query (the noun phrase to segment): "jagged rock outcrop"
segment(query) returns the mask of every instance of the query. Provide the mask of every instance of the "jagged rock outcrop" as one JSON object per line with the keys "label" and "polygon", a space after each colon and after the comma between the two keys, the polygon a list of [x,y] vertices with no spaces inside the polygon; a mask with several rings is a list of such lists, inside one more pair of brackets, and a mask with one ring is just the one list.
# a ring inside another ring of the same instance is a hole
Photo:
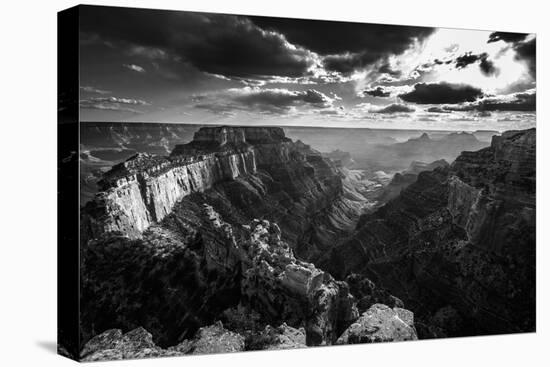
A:
{"label": "jagged rock outcrop", "polygon": [[265,328],[260,335],[260,339],[265,343],[264,350],[293,349],[306,347],[306,336],[304,328],[297,329],[290,327],[284,323],[280,326],[274,328],[268,325]]}
{"label": "jagged rock outcrop", "polygon": [[333,342],[345,327],[359,316],[352,296],[345,282],[337,282],[328,274],[318,269],[312,264],[297,260],[288,245],[280,240],[280,227],[265,220],[251,222],[250,239],[242,245],[247,253],[243,260],[242,303],[257,310],[271,325],[286,322],[291,325],[301,325],[305,323],[305,328],[308,345],[316,345]]}
{"label": "jagged rock outcrop", "polygon": [[[532,130],[512,131],[493,137],[491,146],[475,152],[463,152],[451,166],[420,173],[416,182],[404,189],[400,195],[373,213],[362,217],[352,238],[336,248],[320,263],[320,267],[342,278],[353,272],[362,273],[403,300],[425,327],[421,331],[432,330],[420,337],[433,337],[434,330],[440,329],[439,335],[449,336],[533,331],[535,327],[535,170],[536,131]],[[441,323],[432,328],[430,324],[440,309],[451,306],[457,313],[452,330],[441,330]]]}
{"label": "jagged rock outcrop", "polygon": [[[143,237],[151,242],[150,251],[143,254],[144,258],[128,258],[128,253],[106,259],[103,250],[111,245],[105,242],[101,248],[96,248],[94,269],[100,263],[107,263],[112,267],[106,287],[124,290],[125,294],[114,294],[95,279],[88,279],[84,291],[84,296],[93,300],[102,312],[109,313],[109,307],[115,308],[112,316],[117,318],[105,323],[120,324],[122,314],[132,324],[145,317],[147,323],[157,331],[166,333],[164,345],[170,345],[170,332],[175,339],[189,324],[173,323],[178,314],[195,319],[213,320],[223,307],[233,307],[252,310],[258,315],[255,323],[266,325],[261,331],[255,333],[251,349],[269,349],[296,348],[308,345],[333,344],[342,333],[359,315],[355,300],[346,282],[336,281],[328,274],[311,264],[296,259],[292,250],[281,238],[281,230],[276,224],[263,220],[254,220],[247,226],[235,228],[226,223],[209,205],[203,204],[204,222],[200,230],[210,230],[210,236],[194,243],[184,244],[170,238],[167,231],[156,227]],[[245,337],[225,329],[218,323],[211,327],[198,329],[193,340],[181,342],[174,346],[162,348],[155,344],[150,334],[141,329],[122,335],[121,331],[109,331],[91,339],[81,353],[85,360],[132,358],[197,353],[216,353],[246,349]],[[134,266],[142,272],[153,271],[151,275],[139,275],[139,282],[129,279],[119,287],[118,276],[128,276],[129,266]],[[158,294],[154,294],[144,288],[136,289],[136,285],[144,285],[151,281]],[[161,305],[167,319],[155,317],[154,305]],[[93,313],[89,318],[85,317],[83,322],[100,323],[99,314]],[[134,303],[138,306],[139,315],[131,316]],[[222,298],[224,292],[233,292],[236,297]],[[128,246],[126,251],[143,250],[134,245]],[[143,301],[152,307],[147,311],[140,305]],[[165,277],[167,285],[154,286]],[[106,268],[95,269],[104,275]],[[195,263],[190,268],[188,262],[194,258]],[[204,260],[200,261],[195,258],[201,254]],[[272,329],[271,324],[282,325]],[[122,268],[121,261],[128,262]],[[152,265],[156,270],[148,270]],[[111,243],[117,248],[120,244]],[[110,306],[105,301],[112,302]]]}
{"label": "jagged rock outcrop", "polygon": [[290,246],[282,240],[279,226],[266,220],[254,220],[249,225],[238,227],[230,225],[209,205],[186,202],[186,222],[182,222],[175,216],[175,221],[150,228],[141,239],[131,240],[124,237],[89,243],[85,251],[83,298],[86,305],[82,320],[84,328],[92,335],[109,325],[142,326],[153,331],[162,347],[172,345],[186,329],[187,335],[201,325],[213,322],[224,309],[241,305],[258,313],[263,325],[280,325],[284,323],[293,328],[304,327],[307,345],[333,344],[338,337],[358,316],[356,301],[346,282],[336,281],[327,273],[306,262],[296,259]]}
{"label": "jagged rock outcrop", "polygon": [[214,325],[200,328],[193,340],[187,342],[184,348],[176,346],[174,350],[185,349],[186,353],[191,354],[204,354],[223,353],[243,351],[245,346],[244,341],[244,337],[236,333],[226,330],[221,322],[218,322]]}
{"label": "jagged rock outcrop", "polygon": [[[172,347],[162,348],[155,344],[150,333],[143,328],[139,327],[124,334],[120,329],[108,330],[94,337],[85,344],[80,354],[80,361],[84,362],[161,357],[169,357],[193,354],[210,354],[240,352],[245,350],[245,340],[244,336],[226,329],[220,321],[212,325],[200,328],[192,339],[187,339]],[[307,347],[304,329],[296,329],[283,324],[278,327],[266,326],[256,338],[255,344],[261,344],[261,350],[295,349]]]}
{"label": "jagged rock outcrop", "polygon": [[114,329],[108,330],[94,337],[85,344],[80,354],[80,361],[85,362],[96,361],[178,356],[188,354],[208,354],[244,351],[244,337],[236,333],[226,330],[220,322],[213,325],[201,328],[193,339],[186,340],[175,346],[164,349],[156,345],[153,341],[152,335],[143,328],[139,327],[124,334],[120,329]]}
{"label": "jagged rock outcrop", "polygon": [[[128,242],[91,243],[84,272],[87,276],[83,289],[84,301],[95,304],[95,308],[87,305],[83,324],[97,329],[104,325],[122,324],[128,326],[144,323],[147,329],[152,328],[164,349],[150,343],[138,355],[131,345],[123,344],[114,351],[105,352],[91,359],[109,356],[124,358],[172,353],[213,353],[227,351],[224,345],[269,349],[333,344],[347,327],[359,317],[356,300],[346,282],[334,280],[332,276],[309,263],[298,260],[289,245],[282,240],[279,226],[266,220],[253,220],[249,225],[238,227],[231,226],[209,205],[203,204],[193,209],[202,213],[202,218],[194,214],[187,217],[191,221],[201,221],[200,232],[189,226],[187,236],[181,236],[182,231],[155,226],[145,233],[143,238]],[[250,331],[254,342],[245,342],[245,336],[237,336],[221,331],[221,324],[214,330],[199,328],[192,344],[182,342],[171,348],[181,335],[191,336],[193,323],[206,324],[215,320],[223,314],[220,310],[233,307],[257,315],[251,325],[242,320],[249,316],[226,316],[229,327],[246,336]],[[364,283],[353,284],[359,294],[365,294]],[[132,267],[139,270],[134,279],[128,275]],[[228,339],[218,349],[215,340],[221,341]],[[400,301],[387,296],[392,305]],[[106,274],[109,279],[98,279]],[[188,210],[194,207],[188,202]],[[282,325],[274,329],[270,325]],[[112,293],[116,289],[123,293]]]}
{"label": "jagged rock outcrop", "polygon": [[80,354],[80,361],[86,362],[108,360],[116,360],[168,356],[173,356],[183,354],[176,351],[165,350],[159,347],[153,342],[152,335],[144,329],[140,327],[123,334],[120,329],[114,329],[108,330],[94,337],[85,344]]}
{"label": "jagged rock outcrop", "polygon": [[414,317],[412,312],[401,308],[391,308],[382,304],[376,304],[372,306],[339,337],[336,344],[352,344],[363,343],[386,342],[414,340],[418,339],[414,325]]}
{"label": "jagged rock outcrop", "polygon": [[304,327],[295,328],[290,326],[285,322],[278,326],[274,327],[262,321],[262,316],[256,311],[241,303],[236,307],[224,311],[221,316],[227,328],[245,336],[245,350],[285,349],[290,348],[299,348],[306,347],[306,332]]}

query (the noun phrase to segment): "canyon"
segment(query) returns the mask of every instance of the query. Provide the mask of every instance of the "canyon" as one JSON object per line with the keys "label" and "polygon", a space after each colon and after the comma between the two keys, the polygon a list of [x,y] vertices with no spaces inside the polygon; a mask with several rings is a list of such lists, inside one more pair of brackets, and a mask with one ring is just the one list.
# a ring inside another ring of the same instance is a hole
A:
{"label": "canyon", "polygon": [[401,191],[399,195],[375,212],[362,216],[353,235],[336,247],[317,264],[341,280],[348,274],[358,272],[389,289],[412,310],[419,321],[417,325],[421,337],[458,336],[533,331],[535,327],[535,229],[536,134],[535,129],[521,131],[509,131],[493,138],[491,146],[474,152],[464,152],[449,166],[442,166],[430,171],[421,172],[415,182]]}
{"label": "canyon", "polygon": [[[346,152],[321,153],[302,141],[289,139],[281,127],[200,127],[188,143],[176,144],[169,154],[138,153],[104,171],[97,183],[98,191],[81,209],[82,347],[71,353],[85,360],[114,359],[342,344],[410,340],[438,337],[534,331],[534,319],[535,130],[513,131],[493,137],[490,147],[462,153],[450,165],[444,160],[410,165],[405,181],[395,176],[376,206],[364,188],[364,181],[349,167],[353,160]],[[480,143],[460,134],[452,139],[466,139],[476,146]]]}

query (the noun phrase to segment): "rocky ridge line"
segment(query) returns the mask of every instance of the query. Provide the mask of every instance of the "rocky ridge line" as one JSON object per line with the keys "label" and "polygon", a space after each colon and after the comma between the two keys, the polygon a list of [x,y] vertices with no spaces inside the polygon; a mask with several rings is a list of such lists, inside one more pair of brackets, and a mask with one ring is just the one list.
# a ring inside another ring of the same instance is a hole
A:
{"label": "rocky ridge line", "polygon": [[[295,348],[308,346],[351,343],[357,340],[385,341],[393,338],[397,340],[417,340],[411,312],[398,307],[391,308],[374,302],[387,299],[393,302],[393,298],[362,298],[361,308],[367,310],[360,319],[355,297],[346,282],[334,280],[332,276],[309,263],[296,259],[292,250],[281,238],[281,231],[277,224],[264,220],[255,220],[242,228],[235,228],[225,222],[211,206],[204,204],[202,209],[220,240],[205,243],[206,270],[220,274],[240,266],[240,282],[241,296],[238,306],[246,316],[257,312],[266,327],[255,335],[253,340],[256,345],[261,341],[261,345],[247,348],[274,349]],[[201,328],[193,339],[187,339],[172,347],[162,348],[153,343],[151,334],[140,328],[123,335],[119,329],[106,331],[88,341],[81,353],[83,360],[117,359],[204,353],[221,353],[247,349],[244,335],[226,329],[219,321],[211,326]],[[361,282],[369,281],[357,276],[354,280],[354,289],[360,287]],[[239,323],[244,321],[230,322],[232,328],[242,332]],[[273,329],[270,324],[282,325]],[[366,291],[356,291],[359,296]]]}

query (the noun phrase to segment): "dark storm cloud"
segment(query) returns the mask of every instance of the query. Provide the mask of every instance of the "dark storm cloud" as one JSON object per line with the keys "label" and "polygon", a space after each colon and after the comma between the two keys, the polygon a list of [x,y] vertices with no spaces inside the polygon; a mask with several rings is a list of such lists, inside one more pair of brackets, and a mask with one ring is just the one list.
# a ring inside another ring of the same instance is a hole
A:
{"label": "dark storm cloud", "polygon": [[326,56],[323,60],[323,64],[326,69],[344,74],[348,74],[352,72],[357,69],[363,68],[377,61],[378,59],[375,55],[361,54],[349,53],[344,54],[332,55]]}
{"label": "dark storm cloud", "polygon": [[234,100],[246,105],[253,107],[258,107],[262,109],[266,108],[285,109],[292,106],[303,104],[308,104],[317,107],[328,107],[330,103],[330,98],[322,93],[312,89],[305,91],[290,91],[283,89],[268,89],[264,90],[259,90],[236,97]]}
{"label": "dark storm cloud", "polygon": [[454,84],[443,82],[439,83],[420,83],[416,84],[411,92],[398,95],[401,99],[407,102],[411,102],[421,104],[453,104],[465,102],[472,102],[484,95],[481,89],[465,84]]}
{"label": "dark storm cloud", "polygon": [[123,8],[99,7],[85,7],[81,13],[81,33],[86,34],[93,34],[103,41],[107,41],[113,44],[125,44],[129,50],[155,50],[155,56],[170,54],[172,59],[190,63],[201,71],[228,76],[245,77],[256,77],[277,76],[296,77],[304,75],[312,64],[311,54],[306,50],[289,46],[283,36],[274,32],[266,32],[255,25],[246,17],[215,14]]}
{"label": "dark storm cloud", "polygon": [[384,114],[402,113],[406,113],[415,112],[415,109],[409,106],[402,104],[391,104],[387,106],[380,109],[374,109],[369,112]]}
{"label": "dark storm cloud", "polygon": [[480,69],[484,75],[489,76],[496,75],[500,72],[499,71],[495,66],[493,62],[487,58],[482,58],[479,65]]}
{"label": "dark storm cloud", "polygon": [[528,67],[530,75],[534,78],[536,77],[536,38],[526,41],[528,34],[518,33],[495,32],[490,34],[488,43],[503,41],[511,45],[516,52],[516,59],[525,62]]}
{"label": "dark storm cloud", "polygon": [[434,59],[434,62],[433,63],[437,65],[448,64],[450,64],[454,61],[453,60],[449,60],[443,61],[438,59]]}
{"label": "dark storm cloud", "polygon": [[323,62],[327,69],[345,73],[386,60],[388,56],[401,54],[417,41],[422,41],[434,32],[434,28],[355,23],[313,20],[255,17],[251,17],[252,21],[262,28],[282,33],[291,43],[299,45],[326,57]]}
{"label": "dark storm cloud", "polygon": [[388,97],[390,96],[390,92],[386,91],[381,87],[379,85],[379,87],[372,89],[363,91],[364,94],[369,95],[375,97]]}
{"label": "dark storm cloud", "polygon": [[447,106],[444,108],[453,111],[485,111],[489,112],[494,111],[522,111],[526,112],[531,111],[536,111],[536,93],[517,93],[512,98],[496,97],[488,98],[472,103],[466,104],[459,106]]}
{"label": "dark storm cloud", "polygon": [[265,113],[283,114],[295,107],[307,107],[323,109],[332,107],[333,100],[323,93],[313,89],[309,89],[304,91],[293,91],[284,89],[241,88],[243,89],[232,89],[224,92],[211,95],[198,95],[193,97],[193,100],[198,103],[193,106],[196,108],[205,109],[216,113],[220,111],[224,113],[231,111],[248,111],[252,110]]}
{"label": "dark storm cloud", "polygon": [[489,38],[488,43],[496,42],[501,40],[508,43],[514,43],[522,41],[527,37],[527,34],[522,33],[500,32],[494,32],[489,35]]}
{"label": "dark storm cloud", "polygon": [[470,53],[472,52],[468,52],[456,58],[455,62],[455,66],[458,70],[466,67],[469,65],[479,62],[479,67],[483,74],[487,76],[494,75],[498,73],[498,69],[494,65],[492,61],[488,59],[488,53],[474,54]]}
{"label": "dark storm cloud", "polygon": [[455,67],[459,69],[464,68],[467,66],[476,62],[483,56],[481,55],[487,56],[487,54],[483,54],[477,55],[470,52],[468,52],[463,55],[456,58],[455,63]]}
{"label": "dark storm cloud", "polygon": [[530,74],[534,79],[536,76],[536,39],[534,38],[531,40],[526,42],[522,42],[515,45],[514,48],[516,52],[516,59],[521,60],[526,62],[529,69]]}

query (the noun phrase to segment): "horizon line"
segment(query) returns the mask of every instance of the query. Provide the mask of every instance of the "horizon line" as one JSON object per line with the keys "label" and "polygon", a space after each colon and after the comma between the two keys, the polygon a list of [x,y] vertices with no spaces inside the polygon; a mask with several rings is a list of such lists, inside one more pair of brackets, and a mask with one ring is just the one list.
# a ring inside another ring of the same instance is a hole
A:
{"label": "horizon line", "polygon": [[[179,122],[132,121],[106,121],[82,120],[78,123],[93,123],[116,124],[155,124],[188,125],[205,126],[254,127],[273,127],[290,128],[335,129],[351,129],[374,130],[385,130],[408,131],[423,131],[446,132],[496,132],[501,133],[509,130],[483,129],[441,129],[419,128],[390,128],[362,127],[355,127],[343,126],[339,127],[335,126],[326,126],[288,125],[278,125],[274,124],[262,125],[247,125],[231,124],[209,123]],[[517,129],[509,129],[513,131]]]}

